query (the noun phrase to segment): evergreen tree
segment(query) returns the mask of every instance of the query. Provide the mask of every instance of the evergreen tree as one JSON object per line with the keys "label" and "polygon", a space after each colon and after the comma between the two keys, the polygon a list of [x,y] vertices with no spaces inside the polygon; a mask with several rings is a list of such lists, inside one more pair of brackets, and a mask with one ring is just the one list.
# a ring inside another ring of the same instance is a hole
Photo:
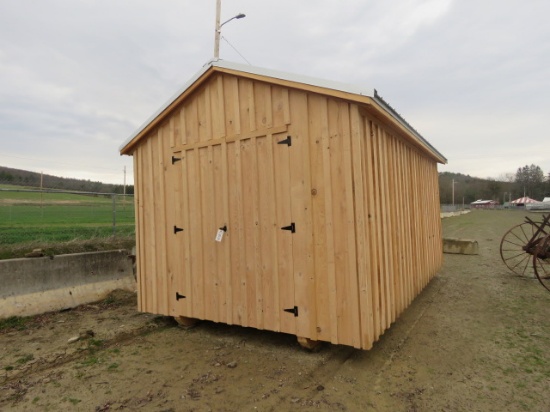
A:
{"label": "evergreen tree", "polygon": [[544,196],[544,174],[541,168],[537,165],[531,164],[518,168],[516,175],[516,188],[518,192],[538,200]]}

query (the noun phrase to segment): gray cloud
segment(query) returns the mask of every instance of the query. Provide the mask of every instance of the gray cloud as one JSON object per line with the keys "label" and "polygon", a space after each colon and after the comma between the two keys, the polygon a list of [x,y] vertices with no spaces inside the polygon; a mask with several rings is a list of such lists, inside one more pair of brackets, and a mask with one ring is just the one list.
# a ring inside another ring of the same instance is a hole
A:
{"label": "gray cloud", "polygon": [[[500,175],[528,163],[538,163],[546,172],[550,171],[550,155],[544,146],[547,114],[550,108],[550,81],[547,76],[550,42],[550,30],[545,20],[550,11],[550,2],[534,0],[527,5],[519,0],[464,0],[328,1],[291,1],[223,0],[222,19],[244,11],[247,17],[224,26],[222,35],[254,65],[374,87],[450,161],[439,170],[457,171],[483,177]],[[131,158],[118,156],[118,146],[183,84],[213,56],[215,0],[166,0],[159,3],[139,0],[92,0],[75,2],[70,0],[16,1],[0,0],[0,164],[68,175],[79,173],[95,180],[122,181],[122,167],[131,168]],[[221,58],[243,63],[241,56],[222,40]]]}

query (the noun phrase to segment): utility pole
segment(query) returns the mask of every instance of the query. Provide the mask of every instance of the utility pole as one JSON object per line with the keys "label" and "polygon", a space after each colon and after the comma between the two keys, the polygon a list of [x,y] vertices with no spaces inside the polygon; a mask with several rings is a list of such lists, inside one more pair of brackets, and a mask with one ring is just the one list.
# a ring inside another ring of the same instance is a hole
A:
{"label": "utility pole", "polygon": [[244,13],[240,13],[234,16],[220,24],[221,8],[221,0],[216,0],[216,12],[215,31],[214,54],[214,58],[215,60],[219,59],[220,42],[221,34],[221,27],[227,23],[235,19],[241,19],[247,16]]}
{"label": "utility pole", "polygon": [[123,184],[123,207],[125,210],[126,192],[126,166],[124,166],[123,171],[124,175]]}
{"label": "utility pole", "polygon": [[220,26],[221,4],[221,0],[216,0],[216,11],[215,32],[214,54],[214,59],[219,59],[220,39],[221,32],[220,30]]}
{"label": "utility pole", "polygon": [[452,179],[452,204],[454,208],[455,202],[455,191],[454,186],[455,188],[455,181],[456,180]]}
{"label": "utility pole", "polygon": [[40,178],[40,184],[41,202],[41,207],[42,217],[43,215],[43,171],[41,171]]}

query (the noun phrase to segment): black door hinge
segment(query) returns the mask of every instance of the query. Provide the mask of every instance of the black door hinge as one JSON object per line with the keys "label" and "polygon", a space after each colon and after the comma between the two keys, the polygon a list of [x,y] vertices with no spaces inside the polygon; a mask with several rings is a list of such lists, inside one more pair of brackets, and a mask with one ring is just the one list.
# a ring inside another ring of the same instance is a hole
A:
{"label": "black door hinge", "polygon": [[282,227],[281,230],[284,230],[291,231],[291,233],[295,233],[296,229],[295,227],[295,223],[293,222],[288,226]]}
{"label": "black door hinge", "polygon": [[172,156],[171,160],[172,164],[174,164],[178,161],[182,160],[182,158],[177,158],[174,156]]}
{"label": "black door hinge", "polygon": [[298,307],[296,306],[292,307],[294,308],[284,309],[284,311],[289,313],[293,313],[295,317],[298,317]]}
{"label": "black door hinge", "polygon": [[291,136],[286,136],[288,137],[284,140],[278,142],[277,144],[281,144],[281,145],[285,144],[289,146],[293,145],[292,144],[292,141]]}
{"label": "black door hinge", "polygon": [[180,228],[176,226],[174,226],[174,234],[175,234],[184,230],[183,228]]}

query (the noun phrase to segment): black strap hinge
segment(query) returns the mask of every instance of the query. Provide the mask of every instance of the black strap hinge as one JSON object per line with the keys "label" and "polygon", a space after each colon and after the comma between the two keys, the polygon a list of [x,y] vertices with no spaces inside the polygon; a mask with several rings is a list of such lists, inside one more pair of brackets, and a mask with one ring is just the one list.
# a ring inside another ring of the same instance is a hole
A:
{"label": "black strap hinge", "polygon": [[178,161],[182,160],[182,158],[177,158],[174,156],[172,156],[171,160],[172,164],[174,164]]}
{"label": "black strap hinge", "polygon": [[295,223],[293,222],[288,226],[282,227],[281,230],[284,230],[291,231],[291,233],[295,233],[296,229],[295,228]]}
{"label": "black strap hinge", "polygon": [[277,144],[281,144],[281,145],[285,144],[289,146],[289,148],[292,144],[292,141],[291,136],[286,136],[288,137],[284,140],[278,142]]}
{"label": "black strap hinge", "polygon": [[293,313],[295,317],[298,317],[298,307],[296,306],[292,307],[294,308],[284,309],[284,311],[289,313]]}
{"label": "black strap hinge", "polygon": [[176,226],[174,226],[174,234],[175,234],[184,230],[183,228],[180,228]]}
{"label": "black strap hinge", "polygon": [[178,302],[181,298],[182,299],[186,298],[186,296],[182,295],[178,292],[176,292],[176,299]]}

